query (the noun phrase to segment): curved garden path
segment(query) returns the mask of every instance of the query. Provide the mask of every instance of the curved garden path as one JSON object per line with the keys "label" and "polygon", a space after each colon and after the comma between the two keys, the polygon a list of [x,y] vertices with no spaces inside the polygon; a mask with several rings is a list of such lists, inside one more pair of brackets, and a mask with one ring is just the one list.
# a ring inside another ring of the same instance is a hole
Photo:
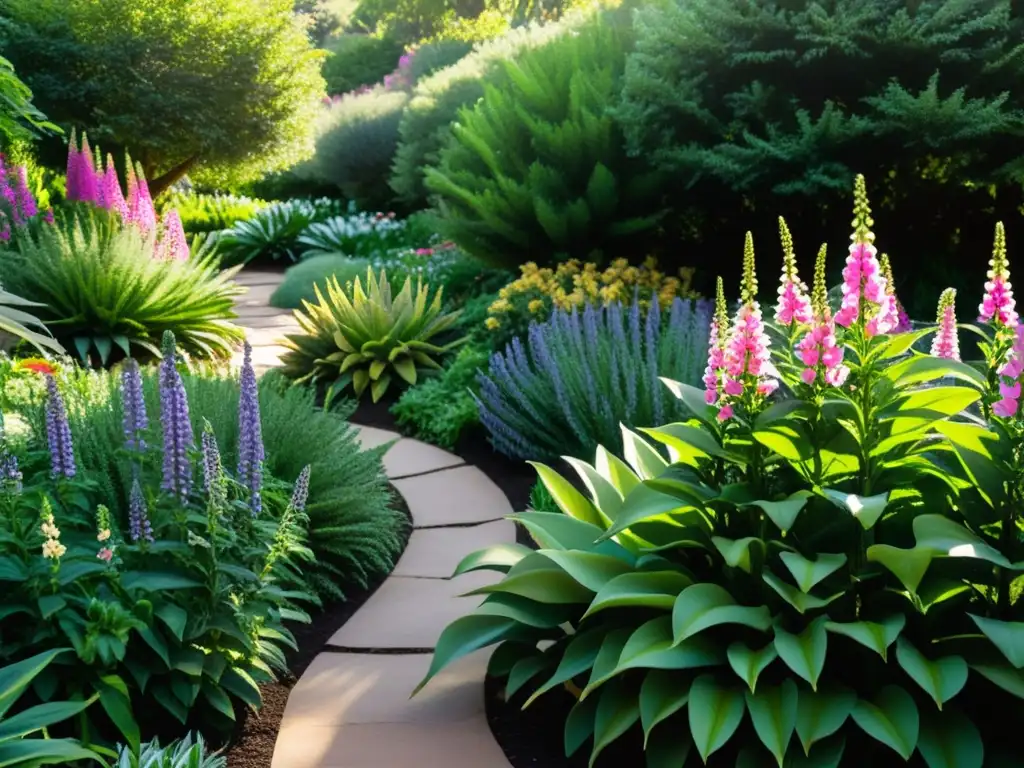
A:
{"label": "curved garden path", "polygon": [[[477,652],[445,669],[413,700],[409,694],[427,672],[436,640],[444,626],[467,611],[469,605],[457,595],[498,579],[496,572],[473,573],[460,578],[457,585],[449,577],[463,556],[489,545],[515,541],[514,525],[503,518],[513,511],[505,495],[483,472],[442,449],[380,429],[357,426],[364,448],[389,445],[384,454],[385,472],[412,512],[413,529],[409,543],[390,577],[329,641],[291,691],[276,744],[272,768],[403,768],[414,764],[434,768],[508,768],[509,763],[494,740],[485,716],[483,681],[490,651]],[[281,278],[280,273],[246,271],[237,280],[251,289],[238,301],[239,323],[246,326],[254,351],[254,364],[263,370],[277,364],[279,337],[295,327],[290,312],[270,308],[266,302]]]}

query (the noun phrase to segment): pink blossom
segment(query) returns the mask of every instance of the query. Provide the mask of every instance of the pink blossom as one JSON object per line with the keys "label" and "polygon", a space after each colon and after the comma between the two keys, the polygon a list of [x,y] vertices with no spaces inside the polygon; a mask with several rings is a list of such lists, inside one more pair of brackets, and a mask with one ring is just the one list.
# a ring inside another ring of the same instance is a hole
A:
{"label": "pink blossom", "polygon": [[35,198],[28,185],[26,168],[23,166],[19,166],[16,172],[17,176],[16,193],[17,205],[22,220],[26,222],[35,217],[38,213],[38,207]]}
{"label": "pink blossom", "polygon": [[1013,346],[1006,361],[998,372],[1000,378],[999,391],[1001,399],[993,404],[993,413],[1002,418],[1011,418],[1017,414],[1021,390],[1020,378],[1024,368],[1024,326],[1017,325],[1015,332]]}
{"label": "pink blossom", "polygon": [[941,358],[959,361],[960,356],[956,324],[955,307],[956,290],[951,288],[944,291],[940,298],[937,319],[939,327],[932,344],[931,355]]}
{"label": "pink blossom", "polygon": [[1018,401],[1011,399],[1002,399],[993,404],[993,413],[997,416],[1004,418],[1011,418],[1016,414],[1018,407]]}
{"label": "pink blossom", "polygon": [[69,150],[68,168],[73,165],[73,172],[69,173],[66,196],[69,201],[96,203],[99,198],[99,185],[93,162],[92,151],[89,146],[87,136],[83,133],[80,149],[76,152],[73,146]]}
{"label": "pink blossom", "polygon": [[[892,297],[886,293],[886,282],[880,268],[875,247],[867,242],[855,242],[850,247],[850,252],[843,270],[842,301],[841,307],[835,317],[835,323],[847,327],[862,319],[865,324],[865,333],[869,336],[887,333],[894,328],[894,307]],[[861,318],[862,310],[868,315]]]}
{"label": "pink blossom", "polygon": [[741,307],[735,321],[732,335],[725,349],[725,367],[726,375],[724,387],[725,394],[734,397],[741,397],[747,388],[750,378],[755,379],[754,388],[760,394],[768,394],[777,388],[777,382],[769,377],[762,379],[768,373],[770,366],[770,342],[765,331],[760,310],[756,302],[752,302]]}
{"label": "pink blossom", "polygon": [[816,371],[812,368],[805,368],[801,374],[801,378],[805,384],[813,384],[817,376]]}
{"label": "pink blossom", "polygon": [[718,277],[716,283],[716,294],[715,311],[710,327],[708,346],[709,353],[707,365],[704,372],[703,381],[705,385],[705,402],[710,405],[716,403],[720,394],[722,375],[725,365],[725,356],[724,351],[726,340],[724,331],[728,323],[727,308],[722,278]]}
{"label": "pink blossom", "polygon": [[1007,384],[1006,382],[1000,382],[999,389],[1001,397],[1016,400],[1020,398],[1021,388],[1021,384],[1019,381],[1015,381],[1011,384]]}
{"label": "pink blossom", "polygon": [[141,166],[134,166],[129,158],[127,162],[128,195],[127,204],[128,214],[126,221],[133,223],[145,234],[152,232],[156,229],[157,221],[155,211]]}
{"label": "pink blossom", "polygon": [[849,373],[848,367],[842,364],[845,350],[837,344],[834,324],[826,310],[823,316],[819,317],[810,331],[802,338],[797,347],[797,354],[806,367],[801,375],[805,383],[812,384],[821,377],[825,383],[834,386],[841,386],[845,381]]}
{"label": "pink blossom", "polygon": [[109,547],[104,547],[99,550],[96,557],[108,563],[110,562],[113,556],[113,552]]}
{"label": "pink blossom", "polygon": [[185,261],[189,259],[190,251],[186,237],[180,217],[176,209],[170,209],[164,215],[161,222],[161,235],[156,247],[156,258],[160,259]]}
{"label": "pink blossom", "polygon": [[128,207],[122,192],[114,163],[112,157],[108,155],[106,171],[102,179],[103,199],[103,206],[119,215],[123,221],[128,219]]}
{"label": "pink blossom", "polygon": [[1015,310],[1015,301],[1011,284],[1008,261],[1006,254],[1005,231],[1001,221],[996,224],[993,255],[989,262],[990,268],[987,274],[988,279],[984,286],[985,292],[982,303],[979,307],[979,322],[991,322],[998,326],[1016,327],[1018,323],[1018,314]]}
{"label": "pink blossom", "polygon": [[719,410],[717,416],[718,421],[723,422],[733,417],[734,415],[734,411],[732,406],[728,404],[724,404]]}
{"label": "pink blossom", "polygon": [[776,321],[783,325],[789,325],[795,323],[805,325],[811,322],[812,316],[810,300],[799,284],[793,281],[782,283],[779,289],[779,300],[776,310]]}

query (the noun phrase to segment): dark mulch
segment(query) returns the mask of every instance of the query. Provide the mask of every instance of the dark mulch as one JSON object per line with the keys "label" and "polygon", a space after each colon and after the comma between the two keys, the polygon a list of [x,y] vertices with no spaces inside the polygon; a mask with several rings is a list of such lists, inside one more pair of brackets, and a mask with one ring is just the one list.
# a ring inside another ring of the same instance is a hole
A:
{"label": "dark mulch", "polygon": [[[363,590],[357,586],[346,589],[346,600],[329,604],[319,613],[314,615],[310,625],[294,625],[290,627],[295,635],[298,651],[288,651],[289,674],[276,682],[262,685],[263,706],[257,714],[246,709],[241,717],[226,755],[228,768],[269,768],[287,700],[292,688],[315,657],[319,654],[330,638],[373,594],[383,583],[389,574],[383,573]],[[409,515],[408,509],[400,494],[395,490],[393,506]],[[411,525],[406,531],[406,545],[411,529]]]}

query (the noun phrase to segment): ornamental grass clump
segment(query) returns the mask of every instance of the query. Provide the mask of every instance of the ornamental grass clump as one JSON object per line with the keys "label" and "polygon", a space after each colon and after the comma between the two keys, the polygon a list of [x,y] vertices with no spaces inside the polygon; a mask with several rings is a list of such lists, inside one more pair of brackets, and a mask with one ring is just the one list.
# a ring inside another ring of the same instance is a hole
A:
{"label": "ornamental grass clump", "polygon": [[[1024,425],[1019,406],[1024,362],[1024,330],[1008,312],[1005,282],[978,332],[987,337],[985,371],[954,359],[915,352],[917,342],[950,326],[894,334],[898,320],[874,246],[864,179],[856,179],[855,229],[844,275],[844,301],[834,318],[825,300],[823,248],[808,321],[762,330],[754,294],[752,250],[748,239],[740,304],[731,330],[717,313],[705,389],[665,379],[684,409],[672,424],[623,432],[623,458],[600,446],[592,463],[572,459],[581,486],[542,464],[535,466],[561,512],[530,511],[512,516],[527,529],[539,549],[517,545],[468,556],[455,571],[498,570],[501,580],[472,590],[483,604],[443,630],[424,684],[454,659],[496,643],[489,672],[508,679],[506,694],[525,707],[543,695],[563,697],[571,707],[564,732],[567,755],[587,748],[592,766],[610,743],[631,732],[647,766],[855,766],[900,764],[977,767],[1018,763],[1024,636],[1024,602],[1021,598]],[[999,232],[994,271],[1005,270],[1005,245]],[[579,396],[576,418],[595,409]]]}
{"label": "ornamental grass clump", "polygon": [[525,344],[517,338],[491,358],[488,370],[478,376],[480,418],[497,450],[514,457],[532,459],[552,459],[564,454],[580,458],[590,456],[599,443],[621,447],[620,425],[634,427],[682,416],[685,411],[660,384],[659,375],[672,376],[684,381],[697,382],[706,353],[710,308],[705,301],[685,301],[676,297],[664,317],[657,302],[642,311],[638,300],[627,308],[618,303],[599,308],[588,304],[581,310],[556,310],[547,322],[531,325]]}
{"label": "ornamental grass clump", "polygon": [[[430,288],[420,280],[414,285],[409,277],[395,297],[384,270],[378,276],[368,267],[365,285],[357,278],[351,286],[342,287],[335,276],[326,279],[326,297],[319,285],[315,286],[316,303],[303,301],[304,309],[294,311],[303,333],[286,336],[288,349],[281,358],[284,373],[300,383],[323,384],[326,388],[325,407],[329,406],[334,396],[351,387],[357,399],[368,389],[375,403],[383,396],[397,376],[399,382],[415,386],[423,369],[441,369],[438,360],[464,340],[449,338],[460,313],[443,311],[442,288],[431,296]],[[431,343],[439,336],[442,343]]]}

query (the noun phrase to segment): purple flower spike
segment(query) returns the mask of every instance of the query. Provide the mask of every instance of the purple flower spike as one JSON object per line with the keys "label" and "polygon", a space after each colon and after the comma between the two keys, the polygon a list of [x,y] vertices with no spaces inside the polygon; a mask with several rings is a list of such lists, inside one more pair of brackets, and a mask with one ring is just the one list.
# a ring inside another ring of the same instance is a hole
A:
{"label": "purple flower spike", "polygon": [[173,333],[167,331],[163,336],[163,359],[160,365],[161,422],[163,430],[163,475],[162,488],[168,492],[177,493],[183,502],[187,501],[192,485],[192,468],[188,453],[194,446],[194,437],[189,415],[189,409],[184,385],[176,367],[176,351]]}
{"label": "purple flower spike", "polygon": [[292,496],[289,505],[294,512],[299,513],[304,511],[308,496],[310,474],[311,470],[310,466],[306,465],[301,472],[295,483]]}
{"label": "purple flower spike", "polygon": [[130,450],[144,451],[147,447],[142,435],[148,427],[148,418],[145,406],[141,373],[138,363],[133,359],[129,358],[125,363],[121,374],[122,380],[123,424],[126,447]]}
{"label": "purple flower spike", "polygon": [[154,541],[151,525],[140,485],[137,477],[133,481],[129,501],[129,534],[133,542],[144,540],[150,543]]}
{"label": "purple flower spike", "polygon": [[47,384],[48,398],[46,408],[46,423],[48,444],[51,456],[51,475],[55,478],[62,476],[69,479],[75,476],[76,470],[72,437],[63,400],[58,388],[56,380],[52,375],[47,375]]}
{"label": "purple flower spike", "polygon": [[108,153],[106,170],[102,178],[103,200],[106,208],[117,213],[123,221],[128,219],[128,207],[120,186],[116,168],[112,157]]}
{"label": "purple flower spike", "polygon": [[246,340],[244,347],[244,354],[240,380],[239,423],[239,456],[238,471],[239,481],[250,488],[250,507],[254,516],[258,515],[262,508],[261,492],[262,482],[262,464],[265,458],[261,427],[257,383],[251,359],[252,347]]}
{"label": "purple flower spike", "polygon": [[0,488],[7,492],[20,493],[23,478],[19,468],[17,457],[9,452],[7,447],[2,413],[0,413]]}
{"label": "purple flower spike", "polygon": [[17,168],[16,191],[17,209],[23,221],[27,222],[38,214],[38,206],[33,194],[28,186],[27,173],[25,166],[21,166]]}

